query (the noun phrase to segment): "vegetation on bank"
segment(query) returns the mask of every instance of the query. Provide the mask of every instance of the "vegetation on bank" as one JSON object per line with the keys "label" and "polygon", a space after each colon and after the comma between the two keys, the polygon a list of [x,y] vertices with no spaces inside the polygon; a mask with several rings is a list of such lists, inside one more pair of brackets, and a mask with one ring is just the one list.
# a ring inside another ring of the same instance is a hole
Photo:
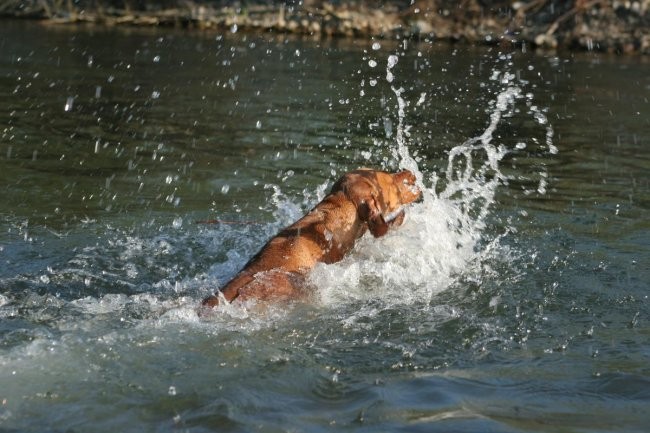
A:
{"label": "vegetation on bank", "polygon": [[279,33],[294,33],[323,37],[410,38],[486,44],[512,44],[524,47],[562,48],[624,53],[650,53],[650,0],[625,1],[621,0],[432,0],[359,0],[353,1],[327,0],[245,0],[237,1],[215,0],[167,0],[154,2],[146,0],[0,0],[0,16],[31,18],[54,24],[88,23],[110,26],[120,25],[169,26],[227,31],[267,31]]}

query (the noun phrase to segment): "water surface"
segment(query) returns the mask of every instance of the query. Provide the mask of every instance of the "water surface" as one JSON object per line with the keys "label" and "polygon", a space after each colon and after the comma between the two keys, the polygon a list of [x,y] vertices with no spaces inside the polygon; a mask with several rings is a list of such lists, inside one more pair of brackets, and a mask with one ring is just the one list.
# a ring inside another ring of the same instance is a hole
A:
{"label": "water surface", "polygon": [[[317,41],[282,37],[119,29],[42,28],[30,23],[4,21],[0,29],[0,202],[0,426],[6,431],[242,431],[641,432],[650,429],[649,229],[650,185],[650,80],[646,58],[591,55],[543,55],[498,48],[481,49],[380,41]],[[358,166],[417,169],[426,193],[425,201],[409,209],[406,225],[382,239],[364,238],[342,263],[318,267],[312,275],[313,297],[309,302],[286,305],[224,305],[213,315],[199,319],[195,309],[201,299],[233,275],[272,233],[310,209],[339,175]],[[210,218],[240,224],[197,224]]]}

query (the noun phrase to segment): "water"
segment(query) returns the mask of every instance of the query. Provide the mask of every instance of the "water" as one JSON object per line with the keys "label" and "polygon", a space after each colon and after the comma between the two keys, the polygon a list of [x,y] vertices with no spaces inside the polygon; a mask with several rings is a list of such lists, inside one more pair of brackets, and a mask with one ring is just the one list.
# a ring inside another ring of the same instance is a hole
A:
{"label": "water", "polygon": [[[640,432],[649,430],[650,373],[648,283],[650,135],[648,60],[590,55],[556,57],[496,49],[476,49],[381,41],[327,41],[136,30],[51,29],[5,21],[0,28],[0,159],[2,180],[0,234],[0,425],[3,431],[439,431]],[[317,267],[311,278],[315,291],[310,302],[287,305],[222,306],[213,316],[200,319],[194,310],[203,297],[234,274],[268,237],[316,203],[339,174],[359,166],[417,169],[426,200],[410,209],[404,226],[382,239],[364,238],[342,263]],[[241,224],[195,223],[214,218]]]}

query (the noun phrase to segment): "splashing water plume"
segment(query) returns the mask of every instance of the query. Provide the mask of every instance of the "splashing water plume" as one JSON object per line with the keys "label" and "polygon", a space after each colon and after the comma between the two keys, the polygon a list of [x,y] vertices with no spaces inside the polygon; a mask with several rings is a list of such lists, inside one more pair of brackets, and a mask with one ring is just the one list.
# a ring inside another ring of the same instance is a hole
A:
{"label": "splashing water plume", "polygon": [[[443,173],[444,185],[440,188],[438,176],[434,170],[428,182],[409,149],[409,126],[405,124],[408,101],[403,97],[404,88],[394,85],[395,77],[392,71],[399,57],[392,55],[388,58],[386,79],[396,99],[398,122],[392,154],[401,169],[408,169],[415,173],[423,193],[423,201],[407,210],[407,219],[403,226],[383,238],[373,240],[369,235],[363,238],[353,253],[341,262],[329,265],[318,265],[310,279],[318,289],[321,302],[326,305],[335,305],[352,301],[378,301],[385,306],[400,304],[428,303],[433,295],[449,287],[462,276],[481,272],[482,262],[509,259],[514,254],[499,242],[508,232],[498,235],[485,233],[486,221],[499,186],[507,182],[508,178],[500,169],[500,163],[510,150],[504,145],[492,143],[501,120],[515,113],[517,101],[525,98],[512,73],[495,71],[491,79],[500,84],[500,89],[494,101],[490,103],[489,123],[482,133],[452,148],[448,153],[447,167]],[[555,149],[551,143],[552,127],[544,122],[537,122],[546,126],[546,141],[550,153]],[[534,108],[531,112],[536,118],[544,115]],[[416,107],[421,105],[426,95],[421,93]],[[541,173],[540,189],[545,181],[545,173]]]}

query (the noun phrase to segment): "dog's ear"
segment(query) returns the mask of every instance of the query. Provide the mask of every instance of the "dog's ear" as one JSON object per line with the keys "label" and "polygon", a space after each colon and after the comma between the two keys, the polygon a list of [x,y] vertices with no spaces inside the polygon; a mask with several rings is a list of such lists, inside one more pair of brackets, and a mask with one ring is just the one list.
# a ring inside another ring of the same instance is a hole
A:
{"label": "dog's ear", "polygon": [[416,177],[411,171],[407,170],[403,170],[403,171],[396,173],[393,175],[395,183],[401,183],[414,184],[416,180]]}
{"label": "dog's ear", "polygon": [[368,224],[368,228],[374,237],[380,237],[388,233],[389,225],[385,220],[375,198],[371,197],[359,203],[358,210],[360,219]]}

